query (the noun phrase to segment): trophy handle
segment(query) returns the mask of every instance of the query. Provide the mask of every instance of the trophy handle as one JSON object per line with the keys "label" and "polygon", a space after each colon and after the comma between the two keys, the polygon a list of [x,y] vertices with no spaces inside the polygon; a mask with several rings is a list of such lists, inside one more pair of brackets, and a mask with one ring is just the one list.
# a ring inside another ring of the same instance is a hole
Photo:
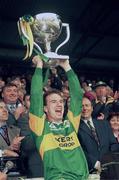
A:
{"label": "trophy handle", "polygon": [[[20,25],[21,31],[26,38],[28,41],[29,39],[29,38],[26,33],[23,27],[21,26]],[[40,52],[41,53],[43,54],[43,52],[39,45],[35,42],[33,42],[34,45]],[[22,21],[20,17],[19,21],[21,22]]]}
{"label": "trophy handle", "polygon": [[69,24],[65,23],[62,23],[62,27],[66,27],[66,31],[67,35],[66,39],[56,48],[55,53],[57,53],[60,48],[66,43],[67,43],[70,37],[70,31]]}

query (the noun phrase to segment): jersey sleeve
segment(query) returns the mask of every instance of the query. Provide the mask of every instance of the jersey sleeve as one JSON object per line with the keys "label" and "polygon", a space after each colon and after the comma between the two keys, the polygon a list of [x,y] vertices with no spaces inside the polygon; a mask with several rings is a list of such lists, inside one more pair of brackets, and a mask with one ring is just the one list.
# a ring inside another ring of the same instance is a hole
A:
{"label": "jersey sleeve", "polygon": [[83,92],[82,90],[77,76],[72,69],[71,70],[67,72],[68,81],[69,85],[70,99],[70,105],[69,109],[68,114],[67,113],[69,119],[72,123],[73,124],[76,131],[78,131],[78,129],[80,121],[80,116],[82,108],[82,102]]}
{"label": "jersey sleeve", "polygon": [[42,135],[42,134],[44,127],[44,121],[45,117],[43,109],[43,85],[42,74],[42,70],[40,68],[36,68],[35,72],[32,78],[31,85],[30,104],[31,102],[30,106],[29,121],[30,128],[32,131],[34,135],[38,136]]}

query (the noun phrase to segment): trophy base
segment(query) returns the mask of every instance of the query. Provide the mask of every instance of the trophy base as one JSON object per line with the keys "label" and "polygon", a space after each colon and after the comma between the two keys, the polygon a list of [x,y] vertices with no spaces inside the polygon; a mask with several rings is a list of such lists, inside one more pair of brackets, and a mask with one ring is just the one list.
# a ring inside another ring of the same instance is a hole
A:
{"label": "trophy base", "polygon": [[45,67],[47,67],[51,68],[51,69],[56,67],[57,65],[58,67],[58,63],[60,60],[64,60],[62,61],[69,59],[69,56],[65,55],[59,55],[56,53],[52,52],[48,52],[44,54],[45,56],[49,58],[48,62],[46,64],[45,62]]}
{"label": "trophy base", "polygon": [[65,55],[58,55],[57,53],[51,52],[46,52],[48,53],[43,54],[50,59],[56,59],[61,60],[59,59],[64,60],[69,59],[69,56]]}

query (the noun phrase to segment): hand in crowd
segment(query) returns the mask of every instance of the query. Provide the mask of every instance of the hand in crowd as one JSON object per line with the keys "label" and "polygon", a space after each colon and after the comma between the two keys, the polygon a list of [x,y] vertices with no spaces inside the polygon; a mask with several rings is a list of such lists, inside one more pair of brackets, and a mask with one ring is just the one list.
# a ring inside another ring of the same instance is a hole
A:
{"label": "hand in crowd", "polygon": [[7,149],[5,149],[4,152],[3,156],[12,157],[18,157],[19,156],[18,153],[15,152],[11,150]]}
{"label": "hand in crowd", "polygon": [[19,118],[21,114],[25,112],[25,108],[22,104],[20,107],[17,107],[14,113],[15,118],[18,119]]}
{"label": "hand in crowd", "polygon": [[9,145],[10,150],[17,151],[19,151],[22,139],[24,139],[24,136],[16,136],[13,140],[10,146]]}
{"label": "hand in crowd", "polygon": [[7,180],[7,174],[6,174],[2,172],[0,172],[0,180]]}
{"label": "hand in crowd", "polygon": [[114,95],[114,99],[116,102],[119,98],[119,94],[118,91],[115,91]]}
{"label": "hand in crowd", "polygon": [[101,165],[100,161],[97,161],[95,167],[95,168],[100,175],[101,172]]}
{"label": "hand in crowd", "polygon": [[100,102],[103,104],[107,103],[106,102],[106,96],[102,96],[100,97],[99,98]]}
{"label": "hand in crowd", "polygon": [[99,120],[104,120],[105,116],[103,113],[100,113],[97,118]]}
{"label": "hand in crowd", "polygon": [[38,68],[42,68],[43,66],[43,62],[40,57],[41,56],[36,55],[38,56],[34,56],[32,60],[33,64]]}

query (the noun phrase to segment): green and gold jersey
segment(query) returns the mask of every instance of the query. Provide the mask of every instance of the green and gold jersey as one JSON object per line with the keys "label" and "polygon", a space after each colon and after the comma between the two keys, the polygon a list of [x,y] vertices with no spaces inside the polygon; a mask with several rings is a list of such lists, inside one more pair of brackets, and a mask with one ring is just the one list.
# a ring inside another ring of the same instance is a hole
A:
{"label": "green and gold jersey", "polygon": [[31,90],[31,96],[30,117],[30,121],[29,121],[33,136],[35,140],[36,145],[39,152],[40,153],[44,163],[45,180],[86,180],[88,176],[88,169],[86,160],[83,152],[77,137],[77,133],[80,121],[80,114],[82,105],[82,93],[78,79],[74,72],[71,70],[67,72],[68,82],[69,82],[70,96],[71,100],[70,101],[70,107],[67,114],[66,118],[62,122],[58,124],[47,120],[43,110],[43,90],[42,75],[42,71],[40,68],[36,68],[35,72],[32,79]]}

